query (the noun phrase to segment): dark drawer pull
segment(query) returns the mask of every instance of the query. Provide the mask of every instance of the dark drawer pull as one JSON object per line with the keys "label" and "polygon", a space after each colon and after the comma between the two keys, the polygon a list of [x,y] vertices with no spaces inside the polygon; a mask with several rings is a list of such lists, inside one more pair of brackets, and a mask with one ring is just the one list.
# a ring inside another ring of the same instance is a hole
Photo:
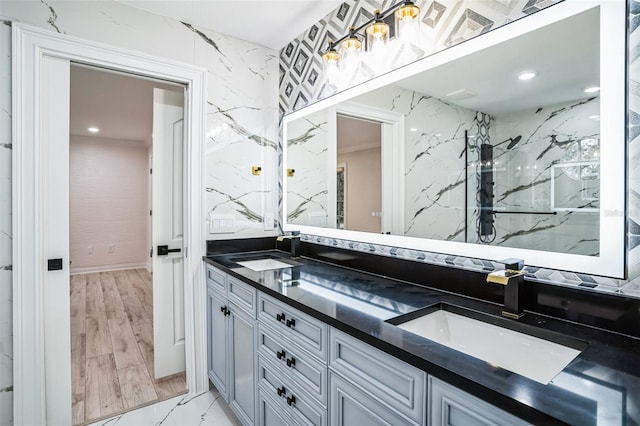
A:
{"label": "dark drawer pull", "polygon": [[289,406],[293,406],[296,402],[296,398],[293,394],[291,397],[287,397],[286,399],[287,403]]}
{"label": "dark drawer pull", "polygon": [[285,314],[283,313],[279,314],[276,314],[276,317],[277,321],[284,322],[285,320]]}
{"label": "dark drawer pull", "polygon": [[292,367],[295,366],[295,358],[292,357],[291,359],[286,359],[286,363],[288,367]]}
{"label": "dark drawer pull", "polygon": [[222,306],[220,309],[220,311],[224,314],[222,315],[226,316],[230,315],[230,311],[229,310],[226,306]]}
{"label": "dark drawer pull", "polygon": [[286,390],[284,386],[283,387],[277,388],[277,392],[278,396],[281,396],[286,395]]}
{"label": "dark drawer pull", "polygon": [[283,349],[282,351],[278,351],[277,354],[276,353],[278,359],[283,359],[286,355],[285,351]]}
{"label": "dark drawer pull", "polygon": [[295,326],[295,319],[290,319],[292,320],[286,320],[286,326],[290,328],[296,327]]}

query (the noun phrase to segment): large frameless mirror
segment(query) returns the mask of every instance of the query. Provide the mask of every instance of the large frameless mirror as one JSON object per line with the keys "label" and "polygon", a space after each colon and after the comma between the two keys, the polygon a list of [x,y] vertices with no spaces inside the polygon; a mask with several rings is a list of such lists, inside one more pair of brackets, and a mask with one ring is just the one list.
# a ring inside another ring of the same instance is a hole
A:
{"label": "large frameless mirror", "polygon": [[529,265],[619,277],[624,276],[624,36],[624,4],[613,2],[566,1],[341,93],[285,117],[284,210],[286,227],[317,235],[498,260],[505,257],[523,257]]}

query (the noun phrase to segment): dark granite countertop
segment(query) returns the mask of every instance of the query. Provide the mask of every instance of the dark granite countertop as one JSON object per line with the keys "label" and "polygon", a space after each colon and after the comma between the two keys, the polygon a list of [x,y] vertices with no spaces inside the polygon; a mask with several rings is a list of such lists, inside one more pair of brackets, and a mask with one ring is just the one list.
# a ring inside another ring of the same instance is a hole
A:
{"label": "dark granite countertop", "polygon": [[[529,312],[519,320],[507,320],[528,327],[532,326],[550,335],[567,336],[587,342],[588,346],[549,384],[545,385],[490,364],[389,324],[385,320],[439,303],[455,305],[502,321],[500,305],[444,292],[439,290],[346,268],[304,257],[291,260],[288,253],[276,250],[210,255],[204,261],[284,302],[382,350],[534,424],[573,424],[578,425],[613,424],[640,425],[640,339]],[[290,268],[257,272],[242,266],[236,262],[269,256],[297,265]],[[296,279],[298,284],[291,286],[292,279]]]}

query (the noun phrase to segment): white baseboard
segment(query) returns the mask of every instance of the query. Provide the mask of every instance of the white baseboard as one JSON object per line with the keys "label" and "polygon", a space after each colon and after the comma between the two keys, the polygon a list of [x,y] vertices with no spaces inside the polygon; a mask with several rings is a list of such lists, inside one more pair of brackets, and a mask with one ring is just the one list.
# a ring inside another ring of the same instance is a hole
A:
{"label": "white baseboard", "polygon": [[108,265],[102,265],[83,267],[74,267],[70,268],[70,275],[89,273],[105,272],[118,270],[139,269],[149,269],[147,262],[138,262],[134,263],[128,263]]}

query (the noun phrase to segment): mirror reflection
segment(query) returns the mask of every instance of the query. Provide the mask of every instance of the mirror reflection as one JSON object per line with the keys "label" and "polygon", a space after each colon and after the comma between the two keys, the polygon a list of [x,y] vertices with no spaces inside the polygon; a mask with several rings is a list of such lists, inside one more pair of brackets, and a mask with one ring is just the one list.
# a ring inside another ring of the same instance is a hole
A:
{"label": "mirror reflection", "polygon": [[348,101],[287,123],[287,223],[453,241],[496,245],[595,256],[599,255],[599,210],[600,94],[599,11],[597,7],[354,98]]}

